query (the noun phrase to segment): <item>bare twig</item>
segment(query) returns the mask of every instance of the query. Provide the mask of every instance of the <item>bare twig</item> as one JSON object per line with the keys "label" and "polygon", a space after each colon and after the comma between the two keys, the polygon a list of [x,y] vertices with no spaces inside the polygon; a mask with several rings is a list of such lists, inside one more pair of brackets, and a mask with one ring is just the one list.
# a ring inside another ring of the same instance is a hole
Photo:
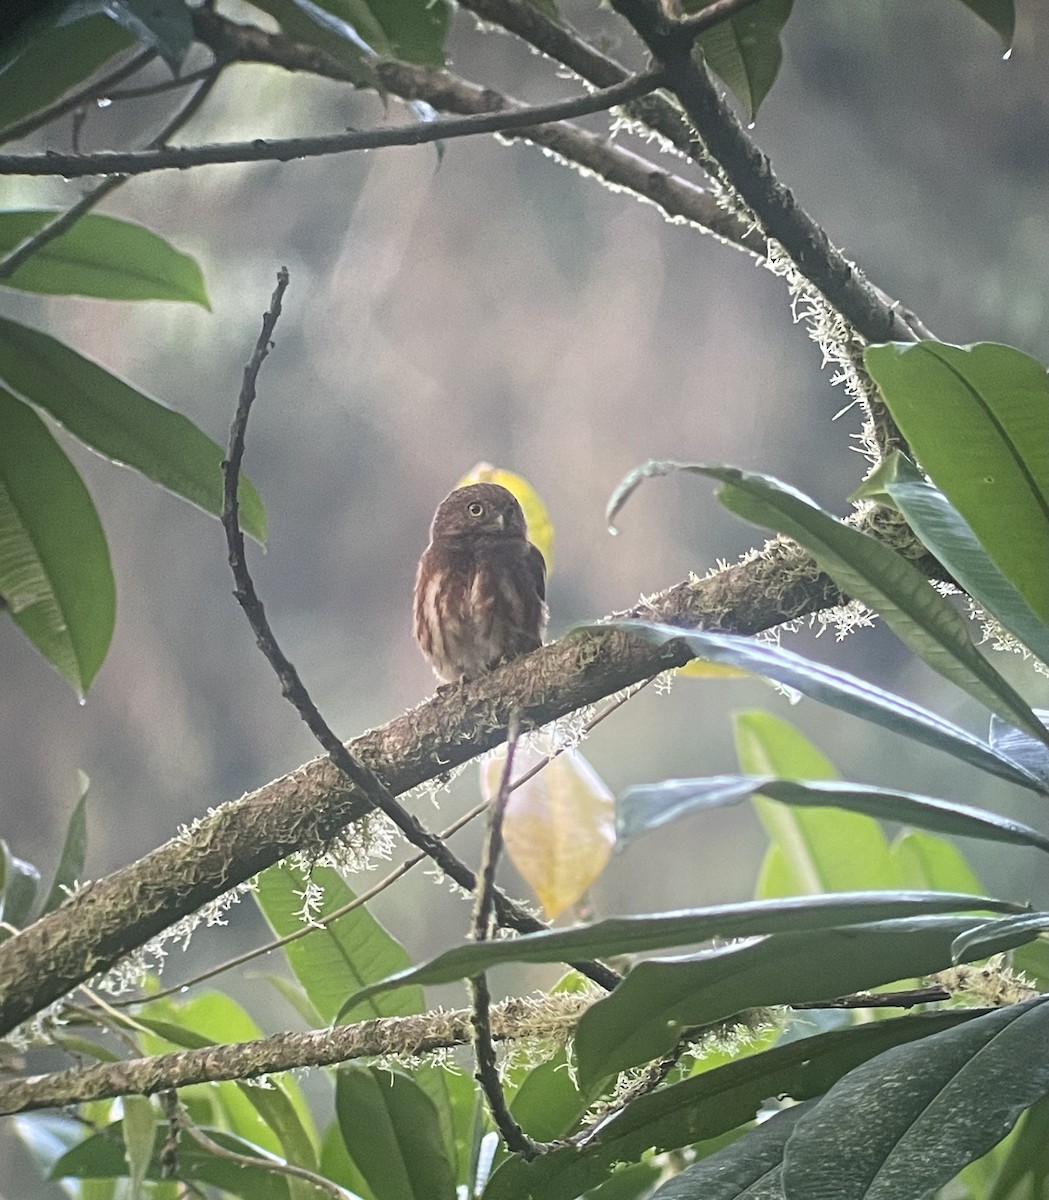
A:
{"label": "bare twig", "polygon": [[159,148],[136,151],[102,151],[89,154],[62,154],[51,151],[42,154],[0,155],[0,175],[57,176],[68,178],[113,174],[138,175],[165,169],[183,169],[204,165],[283,161],[394,146],[414,146],[466,136],[526,129],[532,126],[603,111],[662,87],[662,77],[656,72],[647,72],[602,91],[569,100],[497,113],[487,113],[426,123],[309,137]]}
{"label": "bare twig", "polygon": [[704,32],[722,21],[738,15],[746,9],[753,6],[758,0],[715,0],[697,12],[679,19],[676,23],[679,28],[694,36]]}

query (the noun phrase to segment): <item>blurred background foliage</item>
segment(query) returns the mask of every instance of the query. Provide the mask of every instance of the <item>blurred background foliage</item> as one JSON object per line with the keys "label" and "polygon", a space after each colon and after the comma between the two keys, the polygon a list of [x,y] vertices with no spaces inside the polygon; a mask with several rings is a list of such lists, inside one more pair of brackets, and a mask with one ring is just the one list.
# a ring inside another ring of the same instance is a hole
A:
{"label": "blurred background foliage", "polygon": [[[292,275],[275,351],[264,370],[245,463],[268,508],[270,548],[253,556],[256,579],[276,631],[332,725],[347,737],[419,703],[434,684],[408,633],[411,580],[436,502],[480,459],[523,473],[543,496],[555,527],[557,567],[550,584],[552,636],[746,550],[755,537],[693,480],[667,480],[639,492],[614,541],[604,530],[604,502],[622,474],[646,458],[697,458],[771,472],[841,513],[861,476],[855,410],[833,420],[845,402],[802,325],[792,324],[784,285],[743,255],[565,170],[533,148],[485,139],[456,140],[443,148],[396,149],[283,165],[212,167],[140,177],[107,200],[104,211],[144,223],[202,263],[213,308],[0,294],[0,313],[47,330],[183,413],[223,443],[245,363],[281,263]],[[1014,52],[1005,62],[998,37],[957,4],[887,0],[883,4],[798,5],[784,33],[784,67],[754,130],[785,183],[865,272],[948,341],[1002,340],[1044,358],[1049,337],[1049,93],[1049,10],[1020,2]],[[57,858],[82,769],[90,778],[88,876],[97,876],[146,852],[186,820],[311,758],[316,747],[281,696],[232,597],[220,526],[200,513],[72,445],[110,539],[120,598],[114,645],[83,707],[7,621],[0,624],[5,685],[0,694],[0,829],[15,852],[47,869]],[[757,682],[679,680],[669,696],[649,690],[593,733],[584,751],[614,792],[648,778],[733,770],[730,711],[759,705],[783,713],[787,704]],[[725,810],[646,839],[613,861],[591,896],[600,915],[750,897],[765,838],[750,811]],[[379,102],[335,85],[253,65],[230,70],[186,141],[278,136],[364,123],[379,113]],[[896,741],[890,755],[862,724],[803,703],[788,715],[853,779],[951,796],[952,764]],[[868,677],[971,727],[982,718],[879,627],[837,645],[801,632],[786,644]],[[536,101],[554,98],[552,76],[509,37],[472,37],[472,16],[455,15],[449,56],[460,73]],[[444,943],[460,904],[420,873],[375,904],[414,958]],[[81,144],[116,145],[168,109],[156,99],[92,111]],[[198,934],[190,954],[194,968],[228,956],[260,933],[260,918],[241,905],[225,930]],[[67,206],[82,193],[78,182],[3,180],[4,206]],[[1009,787],[969,776],[965,800],[1029,818]],[[441,801],[441,824],[477,798],[477,770],[468,770]],[[992,894],[1000,887],[993,847],[973,846],[972,859]],[[1044,878],[1019,879],[1011,858],[1009,894],[1047,902]],[[585,27],[595,18],[562,6]]]}

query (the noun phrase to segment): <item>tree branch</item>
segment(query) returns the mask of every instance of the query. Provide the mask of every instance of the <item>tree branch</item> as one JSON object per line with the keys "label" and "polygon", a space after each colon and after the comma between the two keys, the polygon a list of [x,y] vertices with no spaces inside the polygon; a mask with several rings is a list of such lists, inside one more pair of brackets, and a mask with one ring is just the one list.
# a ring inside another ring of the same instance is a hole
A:
{"label": "tree branch", "polygon": [[411,125],[297,138],[222,143],[193,146],[172,146],[134,151],[102,151],[89,154],[65,154],[49,151],[42,154],[0,155],[0,175],[61,176],[67,179],[110,174],[139,175],[160,170],[181,169],[204,165],[278,161],[325,156],[352,151],[398,146],[413,146],[472,135],[525,129],[531,126],[603,111],[662,87],[662,77],[656,72],[647,72],[595,93],[565,101],[495,113],[488,113]]}

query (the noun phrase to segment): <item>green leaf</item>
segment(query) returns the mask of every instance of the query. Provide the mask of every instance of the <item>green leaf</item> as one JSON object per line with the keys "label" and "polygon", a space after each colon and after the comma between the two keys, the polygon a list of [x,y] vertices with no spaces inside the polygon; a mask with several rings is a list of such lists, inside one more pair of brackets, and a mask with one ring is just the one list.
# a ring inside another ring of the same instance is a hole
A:
{"label": "green leaf", "polygon": [[441,67],[445,65],[444,45],[449,19],[449,8],[444,0],[315,0],[317,7],[350,26],[365,43],[381,58],[394,58],[429,66]]}
{"label": "green leaf", "polygon": [[912,889],[926,889],[936,891],[959,891],[979,894],[985,889],[963,856],[956,847],[942,839],[929,834],[912,830],[902,832],[893,842],[890,851],[900,876],[900,886]]}
{"label": "green leaf", "polygon": [[[40,873],[33,865],[12,854],[5,840],[0,837],[0,920],[20,929],[26,922],[40,883]],[[0,941],[8,936],[6,931],[0,930]]]}
{"label": "green leaf", "polygon": [[648,1161],[618,1167],[604,1183],[586,1193],[584,1200],[644,1200],[652,1195],[651,1188],[663,1174],[661,1165]]}
{"label": "green leaf", "polygon": [[[989,742],[995,751],[1006,756],[1032,775],[1049,783],[1049,750],[1043,743],[1032,738],[992,715],[989,732]],[[1034,713],[1043,724],[1049,725],[1049,710],[1035,708]]]}
{"label": "green leaf", "polygon": [[[759,882],[757,897],[898,886],[899,880],[889,857],[887,842],[878,824],[867,816],[835,810],[792,809],[755,795],[754,805],[772,843]],[[832,779],[837,775],[832,764],[788,723],[759,711],[736,714],[733,721],[737,755],[741,765],[749,774],[767,773],[793,778]]]}
{"label": "green leaf", "polygon": [[[658,1058],[671,1051],[687,1028],[711,1024],[748,1009],[777,1005],[810,1004],[943,970],[953,965],[952,944],[972,927],[971,917],[935,916],[772,936],[676,959],[648,959],[636,965],[617,988],[585,1012],[576,1029],[575,1046],[580,1084],[585,1089],[608,1075]],[[999,931],[994,952],[1010,949],[1029,939],[1025,929]]]}
{"label": "green leaf", "polygon": [[451,949],[420,966],[399,973],[364,989],[348,1000],[345,1009],[381,992],[413,983],[432,984],[452,982],[509,962],[562,962],[622,955],[721,938],[743,937],[760,934],[827,928],[839,925],[966,910],[1001,912],[1024,911],[1014,903],[981,897],[940,893],[859,892],[738,903],[659,914],[611,918],[589,925],[524,935],[511,939],[464,945]]}
{"label": "green leaf", "polygon": [[[223,482],[221,465],[226,452],[197,428],[188,418],[167,408],[48,335],[0,317],[0,375],[18,394],[51,414],[76,437],[107,458],[132,467],[150,479],[214,515],[221,513]],[[240,488],[241,521],[244,531],[261,543],[266,539],[266,520],[261,501],[251,482],[242,477]]]}
{"label": "green leaf", "polygon": [[1049,629],[1034,613],[1023,596],[1000,571],[969,527],[939,489],[920,475],[908,460],[896,450],[858,490],[856,497],[884,495],[899,511],[925,546],[947,569],[954,580],[987,612],[1044,662],[1049,661]]}
{"label": "green leaf", "polygon": [[1031,941],[1041,932],[1049,931],[1049,912],[1037,912],[1028,914],[989,921],[967,929],[956,937],[952,946],[952,954],[956,962],[968,959],[986,957],[998,952],[998,943],[1002,936],[1010,937],[1014,934],[1023,935],[1023,941]]}
{"label": "green leaf", "polygon": [[525,1076],[510,1105],[512,1115],[533,1139],[546,1142],[565,1136],[574,1126],[586,1110],[593,1097],[582,1093],[577,1086],[565,1051],[560,1050],[550,1058],[536,1066]]}
{"label": "green leaf", "polygon": [[156,1115],[150,1100],[144,1096],[127,1096],[122,1099],[123,1117],[123,1130],[127,1171],[131,1185],[131,1196],[136,1200],[143,1196],[143,1186],[153,1153],[157,1130]]}
{"label": "green leaf", "polygon": [[[1007,755],[949,722],[899,696],[884,691],[859,678],[809,660],[779,648],[734,635],[695,632],[672,626],[633,620],[612,623],[611,627],[636,635],[658,645],[680,640],[697,656],[712,662],[726,663],[773,680],[808,697],[939,750],[1008,781],[1049,795],[1046,785]],[[609,625],[579,627],[594,632],[607,632]]]}
{"label": "green leaf", "polygon": [[[73,294],[116,300],[163,300],[192,302],[210,310],[203,278],[197,262],[142,225],[108,216],[87,213],[70,230],[44,245],[14,273],[1,281],[4,286],[42,294]],[[0,254],[6,254],[64,212],[61,209],[0,211]]]}
{"label": "green leaf", "polygon": [[651,1200],[780,1200],[782,1193],[779,1182],[785,1145],[798,1120],[813,1107],[815,1101],[805,1101],[775,1114],[721,1150],[688,1167],[657,1190]]}
{"label": "green leaf", "polygon": [[442,1137],[437,1112],[428,1096],[404,1072],[368,1067],[344,1067],[336,1073],[336,1112],[342,1136],[351,1159],[366,1178],[376,1200],[456,1200],[456,1183]]}
{"label": "green leaf", "polygon": [[16,47],[17,56],[0,73],[0,143],[7,140],[6,131],[9,126],[46,107],[92,76],[114,57],[134,44],[134,37],[107,17],[95,15],[83,20],[61,25],[50,22],[45,30],[34,31],[25,43]]}
{"label": "green leaf", "polygon": [[13,618],[28,638],[79,694],[83,696],[104,660],[114,630],[116,596],[108,549],[95,507],[79,475],[38,415],[0,387],[0,589]]}
{"label": "green leaf", "polygon": [[893,1048],[858,1067],[834,1085],[820,1103],[800,1120],[786,1147],[783,1176],[785,1196],[819,1200],[911,1200],[947,1183],[968,1163],[986,1152],[1006,1135],[1023,1111],[1049,1092],[1049,1060],[1044,1053],[1049,1034],[1049,998],[1041,997],[980,1016],[958,1029],[946,1030],[915,1044]]}
{"label": "green leaf", "polygon": [[[803,494],[771,477],[724,467],[708,467],[697,464],[650,463],[641,469],[646,475],[678,470],[692,471],[722,481],[718,496],[723,505],[748,521],[772,528],[790,537],[807,549],[843,592],[875,610],[905,644],[928,665],[991,710],[1036,737],[1049,742],[1049,734],[1036,719],[1025,701],[982,655],[972,642],[964,621],[916,568],[886,545],[830,516]],[[1049,561],[1049,551],[1041,562]]]}
{"label": "green leaf", "polygon": [[557,1149],[528,1163],[512,1158],[497,1170],[484,1194],[486,1200],[516,1200],[531,1195],[547,1200],[571,1200],[606,1177],[612,1163],[637,1161],[648,1149],[669,1150],[719,1135],[753,1119],[769,1095],[785,1095],[801,1101],[822,1094],[845,1073],[888,1048],[920,1039],[974,1019],[970,1010],[959,1010],[876,1022],[790,1042],[757,1055],[745,1057],[642,1096],[608,1120],[582,1148]]}
{"label": "green leaf", "polygon": [[41,913],[43,915],[57,908],[66,898],[68,892],[82,874],[87,849],[86,802],[90,784],[86,775],[79,771],[80,795],[69,822],[63,847],[55,874]]}
{"label": "green leaf", "polygon": [[967,7],[998,33],[1007,49],[1012,48],[1015,26],[1015,13],[1013,0],[961,0]]}
{"label": "green leaf", "polygon": [[[702,58],[733,92],[752,120],[775,80],[782,61],[780,34],[791,13],[793,0],[762,0],[719,22],[696,38],[694,54]],[[709,0],[687,0],[683,7],[686,12],[697,12],[708,6]]]}
{"label": "green leaf", "polygon": [[1037,360],[1010,347],[989,343],[960,347],[927,341],[869,347],[864,360],[918,461],[977,536],[986,551],[1044,624],[1049,624],[1049,574],[1043,569],[1049,558],[1049,423],[1044,419],[1049,402],[1049,385],[1044,368]]}
{"label": "green leaf", "polygon": [[[283,948],[294,973],[324,1021],[355,1019],[413,1014],[422,1011],[426,1005],[420,988],[369,1004],[359,1012],[342,1008],[347,997],[368,985],[408,966],[410,959],[402,947],[362,905],[324,926],[315,927]],[[283,937],[302,931],[303,894],[309,881],[324,892],[319,908],[311,910],[314,919],[320,919],[352,902],[356,897],[333,868],[313,867],[308,880],[298,868],[277,864],[259,874],[254,899],[276,936]]]}
{"label": "green leaf", "polygon": [[[789,806],[842,808],[883,820],[890,820],[950,834],[1037,848],[1049,853],[1049,837],[1027,825],[995,813],[941,799],[853,783],[784,780],[760,776],[719,776],[697,779],[667,780],[659,783],[629,787],[616,804],[618,840],[627,841],[643,833],[699,811],[736,804],[756,793]],[[844,851],[843,856],[854,872],[859,865]]]}
{"label": "green leaf", "polygon": [[[249,1200],[290,1200],[286,1179],[265,1166],[245,1166],[217,1157],[187,1138],[183,1138],[178,1149],[179,1177],[184,1180],[219,1187],[235,1196],[245,1197]],[[122,1122],[116,1122],[88,1138],[60,1157],[53,1167],[49,1177],[53,1179],[70,1178],[85,1179],[122,1177],[128,1175]],[[265,1159],[267,1154],[260,1147],[217,1129],[205,1128],[201,1131],[225,1149],[244,1155]],[[158,1183],[162,1178],[161,1166],[155,1152],[145,1177]]]}
{"label": "green leaf", "polygon": [[1033,1199],[1049,1194],[1049,1157],[1044,1153],[1049,1140],[1049,1101],[1043,1099],[1024,1113],[1009,1139],[1008,1152],[997,1173],[997,1178],[986,1200],[1020,1200],[1023,1196]]}

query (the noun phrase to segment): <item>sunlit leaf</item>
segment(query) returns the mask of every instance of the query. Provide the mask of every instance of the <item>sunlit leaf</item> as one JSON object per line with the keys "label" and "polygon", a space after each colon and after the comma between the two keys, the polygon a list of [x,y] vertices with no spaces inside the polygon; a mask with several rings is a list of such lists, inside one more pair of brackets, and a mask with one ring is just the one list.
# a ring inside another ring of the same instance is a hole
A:
{"label": "sunlit leaf", "polygon": [[[615,840],[614,797],[579,750],[572,747],[555,756],[540,772],[510,792],[503,823],[503,839],[508,855],[523,878],[537,895],[549,921],[578,901],[609,863]],[[490,802],[498,792],[505,765],[505,747],[481,761],[481,793]],[[513,759],[513,778],[520,778],[553,751],[553,744],[541,745],[532,740],[518,746]]]}
{"label": "sunlit leaf", "polygon": [[542,552],[549,577],[553,570],[553,527],[545,504],[528,481],[518,474],[482,462],[477,464],[455,484],[456,488],[482,482],[495,483],[507,488],[518,500],[525,515],[529,540]]}

